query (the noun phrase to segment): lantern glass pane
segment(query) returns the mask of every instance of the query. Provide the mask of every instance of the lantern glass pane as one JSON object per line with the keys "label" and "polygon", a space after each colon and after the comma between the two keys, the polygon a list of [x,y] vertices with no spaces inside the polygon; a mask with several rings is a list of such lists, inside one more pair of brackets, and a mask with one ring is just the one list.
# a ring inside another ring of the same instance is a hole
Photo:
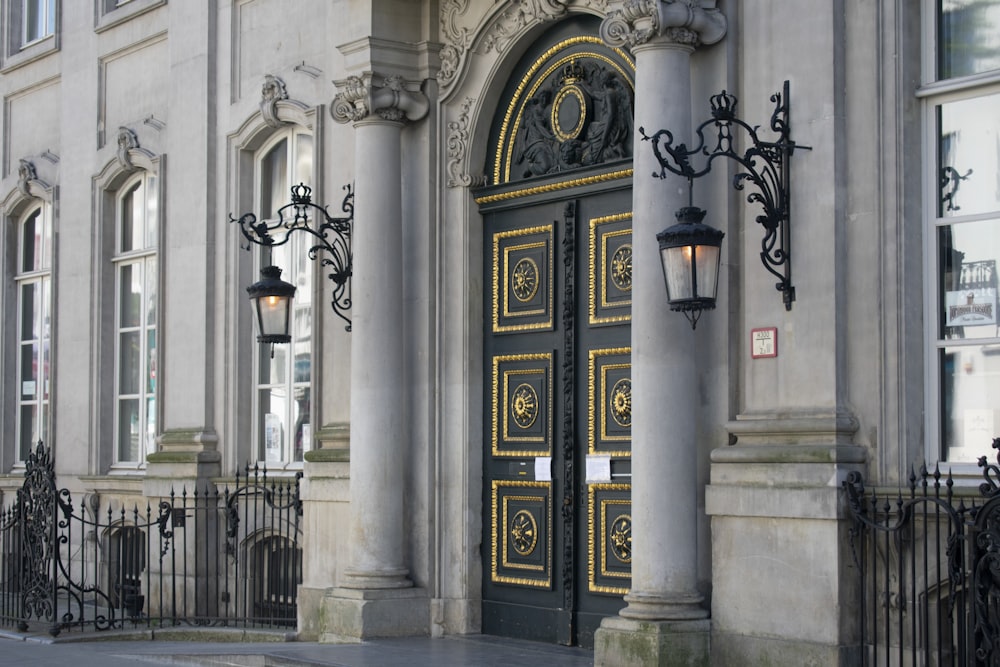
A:
{"label": "lantern glass pane", "polygon": [[718,276],[720,248],[716,246],[701,245],[696,247],[697,291],[697,296],[715,299],[718,285]]}
{"label": "lantern glass pane", "polygon": [[660,249],[668,297],[668,301],[674,301],[694,297],[692,277],[692,246],[681,246]]}
{"label": "lantern glass pane", "polygon": [[288,312],[290,299],[286,297],[269,295],[260,297],[256,300],[257,305],[261,335],[288,335]]}

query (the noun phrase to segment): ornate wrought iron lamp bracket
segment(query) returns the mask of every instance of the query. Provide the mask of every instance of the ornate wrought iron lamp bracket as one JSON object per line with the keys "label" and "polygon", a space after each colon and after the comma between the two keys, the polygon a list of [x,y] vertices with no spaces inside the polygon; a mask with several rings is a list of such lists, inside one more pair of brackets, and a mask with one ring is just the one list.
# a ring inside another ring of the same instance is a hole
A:
{"label": "ornate wrought iron lamp bracket", "polygon": [[[334,284],[331,302],[333,312],[347,323],[345,329],[351,332],[352,324],[346,313],[352,306],[350,279],[352,275],[353,261],[351,238],[354,214],[354,197],[352,185],[345,185],[343,189],[347,192],[340,208],[346,215],[342,217],[332,217],[325,207],[311,201],[311,188],[301,183],[291,187],[291,202],[278,209],[276,219],[258,220],[254,213],[246,213],[237,218],[229,215],[229,221],[238,223],[242,234],[248,243],[243,247],[248,250],[254,245],[269,247],[281,246],[288,242],[294,232],[303,231],[311,236],[313,245],[307,250],[310,260],[320,259],[321,264],[329,269],[328,277]],[[315,217],[319,222],[318,226],[313,226],[310,221]]]}
{"label": "ornate wrought iron lamp bracket", "polygon": [[[696,145],[691,149],[684,143],[675,143],[675,137],[668,129],[662,129],[649,136],[640,128],[642,140],[651,141],[654,155],[661,168],[653,177],[665,179],[668,172],[687,178],[689,186],[689,205],[693,205],[692,198],[693,181],[709,172],[716,158],[727,158],[736,161],[741,169],[733,176],[733,187],[742,191],[748,183],[753,189],[747,196],[747,202],[760,204],[763,210],[756,219],[765,229],[760,256],[765,268],[779,280],[775,288],[782,293],[786,310],[790,310],[795,297],[790,260],[789,199],[790,186],[789,169],[790,158],[796,148],[810,150],[809,146],[797,145],[790,137],[789,100],[789,81],[784,81],[783,92],[775,93],[770,98],[775,106],[770,122],[770,129],[778,135],[776,141],[763,141],[758,134],[759,126],[752,126],[735,116],[737,98],[725,91],[710,97],[711,117],[695,129]],[[739,130],[746,134],[749,145],[743,153],[736,151],[734,136]],[[702,169],[696,169],[689,158],[696,155],[705,156]],[[715,134],[712,144],[706,137],[705,129],[714,126]]]}

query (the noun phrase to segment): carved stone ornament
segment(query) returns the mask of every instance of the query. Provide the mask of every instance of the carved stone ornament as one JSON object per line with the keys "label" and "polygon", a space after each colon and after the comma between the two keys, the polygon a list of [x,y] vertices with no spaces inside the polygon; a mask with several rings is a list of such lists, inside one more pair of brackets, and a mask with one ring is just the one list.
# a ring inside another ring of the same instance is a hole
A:
{"label": "carved stone ornament", "polygon": [[38,181],[37,173],[34,164],[30,161],[21,158],[19,161],[17,187],[20,193],[25,196],[31,196],[31,181]]}
{"label": "carved stone ornament", "polygon": [[284,123],[278,118],[277,105],[279,101],[287,100],[288,96],[285,84],[283,80],[276,76],[268,74],[265,78],[262,88],[261,95],[260,108],[264,121],[268,126],[276,128],[281,127]]}
{"label": "carved stone ornament", "polygon": [[447,159],[448,187],[477,187],[486,184],[485,173],[474,176],[462,171],[469,146],[469,134],[468,130],[469,112],[471,105],[475,102],[474,98],[467,97],[462,104],[459,119],[455,121],[450,121],[447,125],[448,134],[446,138],[447,152]]}
{"label": "carved stone ornament", "polygon": [[659,37],[675,43],[689,45],[693,47],[717,43],[726,34],[727,22],[725,17],[717,8],[706,8],[697,0],[625,0],[619,8],[609,13],[601,25],[600,32],[601,38],[610,46],[632,48]]}
{"label": "carved stone ornament", "polygon": [[472,3],[468,0],[442,0],[440,7],[440,23],[443,46],[439,54],[440,62],[437,78],[443,89],[452,84],[461,70],[474,41],[479,43],[478,51],[484,54],[494,50],[498,53],[504,52],[510,43],[529,26],[555,20],[568,15],[571,9],[585,9],[604,16],[610,0],[511,0],[495,3],[491,6],[487,3]]}
{"label": "carved stone ornament", "polygon": [[135,150],[139,148],[139,141],[135,132],[126,127],[120,127],[117,136],[117,160],[125,171],[134,171],[135,167],[131,158],[130,151]]}
{"label": "carved stone ornament", "polygon": [[399,75],[382,76],[369,72],[361,76],[350,76],[345,80],[333,82],[339,90],[331,105],[331,115],[338,123],[358,122],[367,118],[373,114],[387,121],[402,122],[407,120],[414,121],[424,118],[429,108],[429,102],[426,96],[414,85],[409,84]]}

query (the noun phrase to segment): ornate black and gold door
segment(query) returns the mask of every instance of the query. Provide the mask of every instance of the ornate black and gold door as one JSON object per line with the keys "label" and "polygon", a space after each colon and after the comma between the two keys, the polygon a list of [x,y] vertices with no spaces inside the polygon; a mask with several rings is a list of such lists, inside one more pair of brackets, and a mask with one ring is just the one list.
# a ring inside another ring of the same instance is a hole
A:
{"label": "ornate black and gold door", "polygon": [[484,403],[483,630],[487,633],[589,646],[602,617],[618,612],[630,584],[631,548],[630,486],[631,386],[630,373],[632,112],[634,65],[627,53],[602,45],[594,17],[578,17],[551,30],[523,60],[502,97],[492,132],[491,186],[476,192],[484,222]]}
{"label": "ornate black and gold door", "polygon": [[491,306],[484,333],[485,347],[484,558],[483,632],[588,646],[601,617],[617,612],[628,589],[631,563],[630,474],[631,389],[629,324],[631,284],[631,242],[630,189],[626,188],[486,213],[488,279],[484,301]]}

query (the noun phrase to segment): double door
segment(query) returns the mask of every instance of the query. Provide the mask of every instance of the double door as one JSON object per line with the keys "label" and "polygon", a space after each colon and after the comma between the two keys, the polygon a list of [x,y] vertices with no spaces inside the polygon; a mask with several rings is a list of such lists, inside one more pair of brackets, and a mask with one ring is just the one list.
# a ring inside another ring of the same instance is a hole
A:
{"label": "double door", "polygon": [[564,194],[518,205],[484,207],[484,348],[483,629],[485,633],[590,647],[601,618],[618,612],[630,585],[631,559],[630,451],[631,447],[631,188],[623,182],[597,191]]}

